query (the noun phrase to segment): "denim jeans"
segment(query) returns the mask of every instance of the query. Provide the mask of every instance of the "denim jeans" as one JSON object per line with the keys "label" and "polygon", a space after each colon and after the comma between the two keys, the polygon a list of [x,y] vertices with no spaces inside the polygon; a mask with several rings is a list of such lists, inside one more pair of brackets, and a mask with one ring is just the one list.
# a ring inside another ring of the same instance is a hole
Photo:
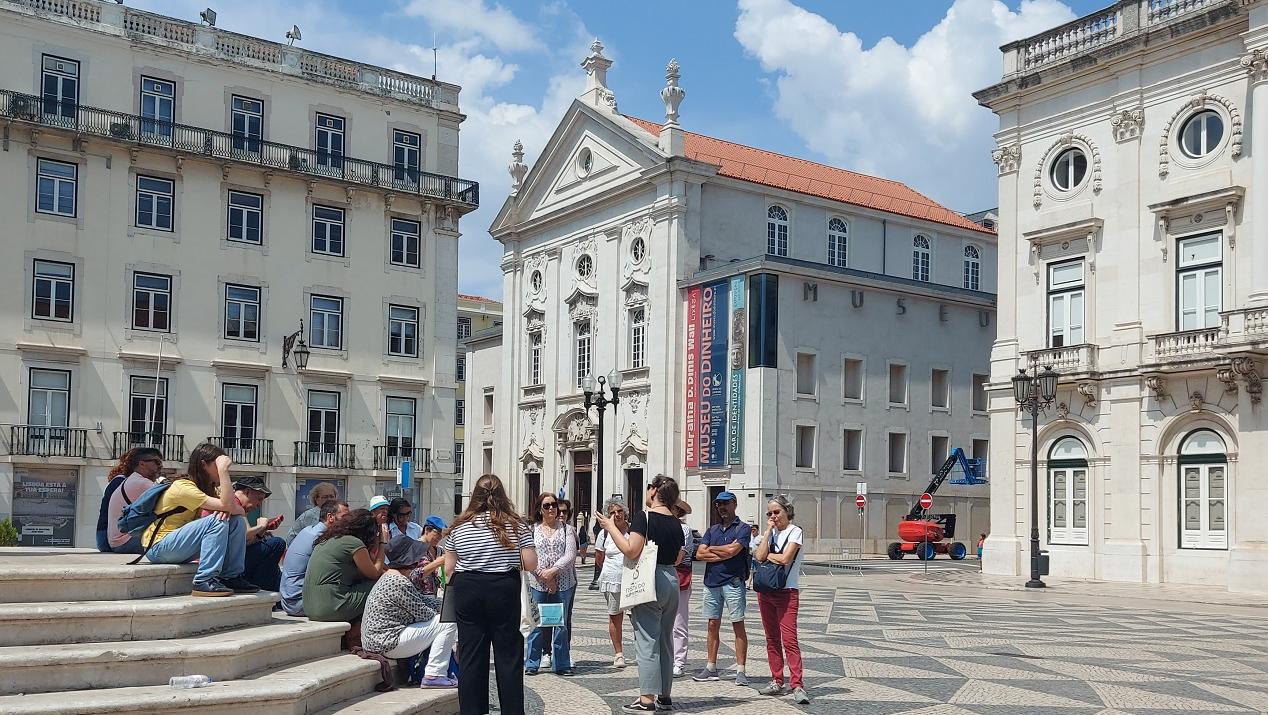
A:
{"label": "denim jeans", "polygon": [[527,655],[524,666],[528,670],[535,670],[539,668],[547,634],[553,631],[552,654],[552,668],[557,672],[572,668],[570,652],[571,634],[571,619],[566,616],[570,611],[576,588],[576,586],[554,593],[529,589],[532,598],[535,603],[563,603],[565,614],[564,625],[551,628],[536,628],[529,635],[527,641]]}
{"label": "denim jeans", "polygon": [[146,557],[151,563],[168,564],[183,564],[197,557],[199,561],[194,579],[195,583],[203,583],[211,579],[238,577],[243,573],[245,552],[246,523],[243,517],[232,517],[223,521],[214,514],[195,520],[170,533],[152,546]]}
{"label": "denim jeans", "polygon": [[280,561],[286,549],[286,542],[282,537],[268,536],[246,547],[245,552],[243,578],[266,591],[279,591],[281,578]]}

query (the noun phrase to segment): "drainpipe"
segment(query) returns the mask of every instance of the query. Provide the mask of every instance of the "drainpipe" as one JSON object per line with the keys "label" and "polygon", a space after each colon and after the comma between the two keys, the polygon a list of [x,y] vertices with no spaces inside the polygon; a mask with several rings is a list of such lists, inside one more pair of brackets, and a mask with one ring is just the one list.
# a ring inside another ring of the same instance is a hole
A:
{"label": "drainpipe", "polygon": [[887,220],[882,218],[882,275],[887,275],[886,262],[887,264]]}

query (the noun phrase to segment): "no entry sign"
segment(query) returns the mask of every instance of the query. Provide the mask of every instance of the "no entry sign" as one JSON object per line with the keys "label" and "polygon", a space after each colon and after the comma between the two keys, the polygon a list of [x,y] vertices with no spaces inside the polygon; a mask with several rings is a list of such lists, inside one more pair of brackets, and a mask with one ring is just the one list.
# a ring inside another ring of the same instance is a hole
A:
{"label": "no entry sign", "polygon": [[856,495],[855,503],[857,507],[861,508],[865,507],[867,501],[867,497],[863,494]]}
{"label": "no entry sign", "polygon": [[931,508],[933,504],[933,499],[932,495],[927,492],[921,495],[919,502],[920,508],[927,510]]}

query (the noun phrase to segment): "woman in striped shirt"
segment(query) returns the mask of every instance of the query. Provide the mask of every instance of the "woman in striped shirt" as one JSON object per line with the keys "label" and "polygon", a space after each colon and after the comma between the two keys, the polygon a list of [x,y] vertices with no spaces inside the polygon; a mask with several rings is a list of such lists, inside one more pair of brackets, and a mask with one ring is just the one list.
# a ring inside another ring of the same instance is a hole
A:
{"label": "woman in striped shirt", "polygon": [[524,663],[524,639],[519,630],[520,609],[510,605],[519,603],[521,592],[520,569],[534,572],[539,567],[531,529],[515,511],[499,478],[487,473],[477,480],[465,511],[457,517],[444,540],[446,574],[453,574],[446,597],[455,599],[455,610],[460,644],[458,688],[460,715],[481,715],[490,711],[488,686],[490,645],[493,651],[501,715],[524,715],[523,673]]}

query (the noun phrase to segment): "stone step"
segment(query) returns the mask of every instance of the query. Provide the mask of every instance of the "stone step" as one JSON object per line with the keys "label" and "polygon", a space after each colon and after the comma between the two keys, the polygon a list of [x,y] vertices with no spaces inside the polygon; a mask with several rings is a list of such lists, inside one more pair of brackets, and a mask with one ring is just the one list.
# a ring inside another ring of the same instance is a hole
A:
{"label": "stone step", "polygon": [[452,715],[458,712],[458,695],[456,689],[423,689],[415,686],[384,693],[373,693],[341,702],[321,711],[315,715]]}
{"label": "stone step", "polygon": [[277,593],[264,593],[217,598],[173,596],[133,600],[23,603],[0,603],[0,646],[20,646],[122,641],[156,640],[187,637],[209,632],[271,623],[271,608],[278,599]]}
{"label": "stone step", "polygon": [[270,715],[306,715],[371,692],[380,679],[378,663],[348,654],[340,654],[275,670],[247,679],[213,683],[208,687],[192,689],[175,689],[168,686],[128,687],[26,695],[0,696],[0,713],[7,715],[99,715],[107,713],[158,715],[243,715],[249,713],[266,713]]}
{"label": "stone step", "polygon": [[40,646],[36,648],[21,646],[0,648],[0,694],[25,693],[48,693],[89,688],[114,688],[166,684],[172,675],[205,674],[217,681],[237,679],[268,669],[339,653],[341,637],[348,627],[347,623],[321,623],[275,615],[269,624],[204,635],[172,639]]}
{"label": "stone step", "polygon": [[103,554],[84,549],[64,550],[18,548],[0,548],[0,603],[17,603],[125,600],[170,595],[189,595],[192,585],[195,565],[160,565],[143,562],[135,566],[126,565],[134,556],[123,554]]}

